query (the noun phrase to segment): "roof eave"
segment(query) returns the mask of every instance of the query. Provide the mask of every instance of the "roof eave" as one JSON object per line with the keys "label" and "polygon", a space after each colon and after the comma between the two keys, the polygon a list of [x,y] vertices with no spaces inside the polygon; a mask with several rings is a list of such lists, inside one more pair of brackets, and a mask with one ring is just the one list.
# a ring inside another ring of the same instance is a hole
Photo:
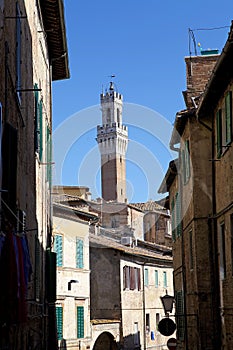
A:
{"label": "roof eave", "polygon": [[50,61],[52,68],[52,79],[53,81],[57,80],[68,79],[70,76],[68,57],[68,49],[67,45],[66,32],[64,10],[64,5],[63,0],[40,0],[41,11],[43,19],[44,29],[47,37],[47,41]]}

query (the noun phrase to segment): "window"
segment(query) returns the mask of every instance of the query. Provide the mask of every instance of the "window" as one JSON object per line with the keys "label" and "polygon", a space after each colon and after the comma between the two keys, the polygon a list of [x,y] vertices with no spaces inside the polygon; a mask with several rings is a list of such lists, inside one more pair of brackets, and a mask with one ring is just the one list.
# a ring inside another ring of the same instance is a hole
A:
{"label": "window", "polygon": [[126,290],[136,290],[140,291],[141,289],[141,282],[140,273],[140,269],[135,267],[124,266],[123,269],[123,289]]}
{"label": "window", "polygon": [[19,91],[17,91],[21,89],[21,14],[18,2],[16,4],[16,89],[19,102],[21,102],[21,92]]}
{"label": "window", "polygon": [[182,341],[184,340],[185,328],[184,309],[184,298],[183,291],[177,291],[176,294],[175,298],[176,302],[176,316],[177,334],[177,339]]}
{"label": "window", "polygon": [[138,326],[138,322],[134,322],[134,345],[139,345],[139,335]]}
{"label": "window", "polygon": [[193,239],[192,230],[190,230],[189,233],[189,256],[190,266],[190,270],[193,270],[193,263],[194,265],[193,256]]}
{"label": "window", "polygon": [[185,185],[188,181],[190,177],[190,155],[189,144],[189,140],[186,140],[184,144],[184,148],[181,152],[181,157],[183,172],[183,181]]}
{"label": "window", "polygon": [[135,289],[139,291],[141,290],[141,284],[140,273],[140,269],[138,268],[134,268],[135,282]]}
{"label": "window", "polygon": [[82,306],[77,306],[77,338],[84,338],[84,307]]}
{"label": "window", "polygon": [[144,285],[147,286],[149,285],[149,281],[148,270],[149,269],[145,268],[144,273]]}
{"label": "window", "polygon": [[56,256],[56,262],[57,266],[61,267],[63,264],[63,243],[62,236],[60,235],[55,235],[54,240],[54,251],[55,251],[57,255]]}
{"label": "window", "polygon": [[76,238],[76,267],[82,269],[84,265],[83,262],[83,240],[79,239],[80,238]]}
{"label": "window", "polygon": [[225,97],[225,115],[226,133],[226,145],[228,145],[232,140],[232,95],[231,91],[228,91]]}
{"label": "window", "polygon": [[40,162],[42,160],[43,150],[43,105],[42,100],[39,100],[38,84],[34,84],[34,88],[35,90],[34,94],[35,112],[35,150],[39,155]]}
{"label": "window", "polygon": [[225,96],[225,101],[224,99],[225,104],[224,109],[225,113],[222,112],[222,109],[219,109],[216,114],[216,138],[217,154],[217,158],[220,158],[223,153],[225,149],[232,141],[232,92],[228,91]]}
{"label": "window", "polygon": [[173,241],[175,241],[177,236],[178,238],[182,233],[181,213],[181,206],[180,195],[178,191],[175,196],[176,197],[173,197],[171,204],[171,215],[172,233],[172,237]]}
{"label": "window", "polygon": [[158,287],[158,270],[155,270],[155,287]]}
{"label": "window", "polygon": [[120,221],[119,215],[117,214],[113,215],[111,218],[112,228],[116,228],[119,227]]}
{"label": "window", "polygon": [[220,158],[222,153],[222,111],[223,110],[219,109],[216,115],[216,119],[217,135],[217,158]]}
{"label": "window", "polygon": [[163,273],[163,285],[166,289],[167,285],[167,273],[165,270]]}
{"label": "window", "polygon": [[146,313],[146,333],[149,334],[150,330],[150,314],[148,313]]}
{"label": "window", "polygon": [[61,306],[57,306],[56,309],[56,318],[57,328],[57,332],[58,340],[61,340],[63,337],[63,307]]}
{"label": "window", "polygon": [[123,269],[123,287],[124,291],[126,289],[130,289],[130,267],[128,266],[124,266]]}
{"label": "window", "polygon": [[[47,172],[47,180],[49,183],[50,188],[52,184],[52,151],[51,136],[51,132],[49,126],[50,125],[47,125],[46,132],[46,154]],[[42,115],[41,117],[41,131],[42,129]],[[41,153],[41,157],[42,159],[42,155]],[[42,149],[42,144],[41,147]]]}
{"label": "window", "polygon": [[225,242],[225,225],[223,221],[220,226],[220,235],[219,239],[220,251],[220,278],[223,279],[226,277],[226,259]]}

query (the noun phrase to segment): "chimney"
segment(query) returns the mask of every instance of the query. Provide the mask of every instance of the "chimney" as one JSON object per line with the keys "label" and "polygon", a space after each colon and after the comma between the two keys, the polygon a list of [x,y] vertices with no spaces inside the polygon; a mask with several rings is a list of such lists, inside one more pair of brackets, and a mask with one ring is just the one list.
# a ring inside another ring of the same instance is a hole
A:
{"label": "chimney", "polygon": [[201,52],[201,56],[191,56],[185,57],[186,69],[186,79],[187,89],[183,93],[184,98],[185,102],[187,108],[197,107],[200,98],[205,89],[205,87],[210,77],[216,63],[219,57],[218,50],[205,50]]}

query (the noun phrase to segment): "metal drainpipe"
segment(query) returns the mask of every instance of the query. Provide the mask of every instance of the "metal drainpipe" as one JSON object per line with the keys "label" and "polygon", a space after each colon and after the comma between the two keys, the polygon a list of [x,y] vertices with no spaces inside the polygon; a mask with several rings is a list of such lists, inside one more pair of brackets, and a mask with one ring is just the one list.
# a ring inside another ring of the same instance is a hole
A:
{"label": "metal drainpipe", "polygon": [[[185,251],[183,233],[183,218],[181,221],[181,225],[182,233],[181,237],[182,261],[182,277],[184,296],[184,300],[183,298],[184,304],[184,310],[185,330],[185,349],[189,350],[188,349],[188,335],[187,328],[188,330],[187,323],[187,317],[186,298],[187,291],[186,284],[186,278],[185,259]],[[182,185],[181,174],[178,173],[180,172],[177,173],[178,177],[178,190],[180,187],[180,203],[181,215],[182,213],[183,193],[181,183]],[[180,151],[179,154],[180,156]]]}

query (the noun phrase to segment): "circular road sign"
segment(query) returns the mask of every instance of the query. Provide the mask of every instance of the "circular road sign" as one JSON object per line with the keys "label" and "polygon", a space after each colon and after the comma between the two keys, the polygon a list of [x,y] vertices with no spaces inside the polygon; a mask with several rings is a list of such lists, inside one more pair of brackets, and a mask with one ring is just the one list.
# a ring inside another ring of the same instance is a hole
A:
{"label": "circular road sign", "polygon": [[169,350],[176,350],[177,346],[177,340],[174,338],[170,338],[167,342],[167,346]]}
{"label": "circular road sign", "polygon": [[161,320],[158,325],[158,329],[161,334],[165,336],[169,336],[173,334],[176,329],[176,323],[175,325],[174,321],[167,317]]}

